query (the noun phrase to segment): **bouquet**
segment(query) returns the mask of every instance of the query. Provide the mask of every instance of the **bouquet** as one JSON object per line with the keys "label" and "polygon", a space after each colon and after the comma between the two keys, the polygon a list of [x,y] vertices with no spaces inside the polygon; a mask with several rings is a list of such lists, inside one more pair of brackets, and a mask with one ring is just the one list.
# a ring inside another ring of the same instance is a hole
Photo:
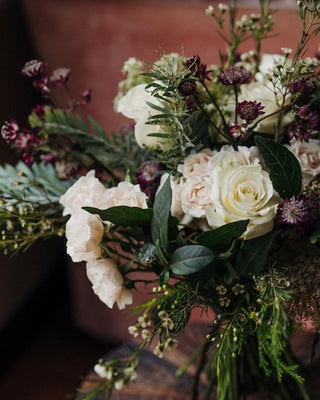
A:
{"label": "bouquet", "polygon": [[[49,76],[44,62],[33,60],[25,64],[22,73],[32,79],[34,87],[43,95],[44,103],[33,108],[28,120],[28,128],[20,128],[15,119],[8,120],[2,127],[2,137],[22,158],[16,166],[6,165],[0,168],[1,209],[0,218],[2,234],[0,246],[4,253],[13,254],[26,249],[36,241],[54,236],[65,236],[67,252],[74,262],[86,262],[86,270],[94,292],[108,307],[129,308],[138,286],[148,294],[147,301],[130,309],[136,320],[128,331],[140,341],[128,358],[99,360],[94,368],[101,381],[92,391],[79,390],[79,399],[96,399],[100,394],[120,390],[128,382],[136,379],[140,350],[150,346],[158,357],[178,346],[177,333],[188,328],[190,314],[197,308],[204,315],[216,314],[207,327],[207,334],[190,361],[200,360],[191,397],[197,399],[200,373],[205,369],[208,383],[204,399],[215,393],[218,400],[245,400],[250,393],[262,392],[279,399],[310,399],[303,385],[303,371],[290,352],[289,341],[291,334],[311,324],[315,334],[315,345],[320,326],[320,250],[320,93],[319,58],[305,58],[306,47],[320,30],[320,3],[315,0],[297,1],[297,11],[301,20],[301,38],[295,49],[281,48],[278,54],[261,54],[261,43],[272,33],[273,13],[268,0],[259,0],[261,12],[237,19],[237,2],[233,0],[229,5],[209,6],[205,12],[214,20],[228,50],[220,53],[220,65],[206,65],[200,55],[166,54],[163,50],[155,64],[131,58],[124,65],[125,78],[114,101],[115,109],[131,121],[118,132],[109,134],[91,117],[81,118],[78,111],[90,101],[91,91],[85,90],[75,97],[68,91],[69,68],[58,68]],[[58,106],[55,101],[55,90],[66,90],[66,105]],[[240,43],[252,39],[254,49],[247,53],[239,53]],[[187,370],[188,363],[179,369],[180,374]]]}

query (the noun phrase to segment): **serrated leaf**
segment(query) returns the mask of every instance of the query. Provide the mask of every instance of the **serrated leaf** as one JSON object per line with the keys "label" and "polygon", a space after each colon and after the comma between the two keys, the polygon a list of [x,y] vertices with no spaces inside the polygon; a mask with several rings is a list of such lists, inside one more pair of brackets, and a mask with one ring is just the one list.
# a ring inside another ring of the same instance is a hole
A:
{"label": "serrated leaf", "polygon": [[153,214],[152,209],[143,209],[138,207],[120,206],[116,206],[103,210],[93,207],[81,207],[85,210],[93,214],[97,214],[104,221],[108,221],[115,225],[126,226],[138,226],[146,228],[150,226]]}
{"label": "serrated leaf", "polygon": [[246,241],[241,249],[238,254],[236,260],[235,268],[237,273],[241,276],[247,276],[250,274],[255,274],[259,273],[265,264],[267,260],[268,253],[271,245],[274,240],[280,232],[279,230],[269,232],[265,235]]}
{"label": "serrated leaf", "polygon": [[151,227],[151,231],[153,243],[159,242],[159,243],[163,250],[167,247],[168,241],[168,228],[172,196],[170,180],[170,176],[169,175],[159,193],[156,196],[154,201],[153,212]]}
{"label": "serrated leaf", "polygon": [[282,198],[295,196],[300,194],[302,185],[302,175],[299,162],[293,153],[284,146],[271,139],[263,138],[259,136],[255,136],[255,142],[264,161],[266,166],[270,170],[270,175],[274,188]]}
{"label": "serrated leaf", "polygon": [[189,246],[184,246],[174,251],[172,255],[172,272],[177,275],[182,275],[184,276],[192,274],[199,271],[207,266],[216,258],[217,254],[212,250],[204,246],[198,245],[187,245]]}
{"label": "serrated leaf", "polygon": [[204,232],[199,236],[197,237],[196,241],[200,244],[210,248],[220,253],[226,252],[231,246],[232,242],[235,238],[239,238],[246,230],[249,220],[245,220],[243,221],[238,221],[227,224],[213,230],[208,231]]}

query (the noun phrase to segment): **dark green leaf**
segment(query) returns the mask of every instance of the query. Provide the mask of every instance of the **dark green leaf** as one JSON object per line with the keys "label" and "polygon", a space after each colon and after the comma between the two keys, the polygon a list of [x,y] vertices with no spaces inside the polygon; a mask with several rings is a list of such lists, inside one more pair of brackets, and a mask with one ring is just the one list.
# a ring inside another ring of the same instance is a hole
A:
{"label": "dark green leaf", "polygon": [[159,277],[159,286],[166,285],[167,285],[169,281],[170,275],[169,271],[165,270],[163,270]]}
{"label": "dark green leaf", "polygon": [[151,227],[151,231],[153,243],[156,243],[158,239],[160,245],[164,250],[167,246],[168,242],[168,223],[170,212],[172,197],[171,190],[170,177],[169,175],[163,186],[155,198],[153,210],[152,222]]}
{"label": "dark green leaf", "polygon": [[106,140],[108,139],[107,135],[105,131],[100,124],[96,121],[90,116],[88,116],[88,119],[90,123],[93,130],[97,136],[104,140]]}
{"label": "dark green leaf", "polygon": [[210,264],[216,257],[216,253],[212,250],[204,246],[198,245],[187,245],[189,246],[184,246],[174,251],[172,255],[172,273],[179,275],[189,275],[198,271],[204,268]]}
{"label": "dark green leaf", "polygon": [[300,194],[302,185],[302,177],[300,165],[294,154],[284,146],[271,139],[263,138],[259,136],[255,136],[255,142],[262,156],[266,166],[270,172],[270,177],[276,190],[282,198],[291,197]]}
{"label": "dark green leaf", "polygon": [[125,226],[132,226],[149,227],[152,219],[152,209],[143,209],[138,207],[120,206],[112,207],[105,210],[100,209],[92,207],[81,207],[85,210],[93,214],[98,214],[100,218],[104,221],[108,221],[116,225]]}
{"label": "dark green leaf", "polygon": [[207,231],[202,233],[195,241],[200,244],[215,250],[219,253],[225,252],[229,249],[231,245],[233,240],[240,237],[246,230],[249,220],[239,221],[230,223],[222,226],[213,230]]}
{"label": "dark green leaf", "polygon": [[250,274],[256,274],[260,272],[266,262],[269,249],[272,243],[276,237],[280,232],[279,230],[275,231],[272,231],[263,236],[252,239],[245,242],[236,259],[236,263],[235,268],[237,273],[241,276],[246,276]]}

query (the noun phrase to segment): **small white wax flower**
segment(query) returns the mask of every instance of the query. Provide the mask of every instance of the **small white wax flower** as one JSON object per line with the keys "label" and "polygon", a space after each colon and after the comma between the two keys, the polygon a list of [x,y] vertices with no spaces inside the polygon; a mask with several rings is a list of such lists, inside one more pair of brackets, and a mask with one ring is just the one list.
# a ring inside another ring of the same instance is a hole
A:
{"label": "small white wax flower", "polygon": [[222,3],[219,3],[218,7],[220,11],[222,14],[224,13],[229,9],[227,5]]}
{"label": "small white wax flower", "polygon": [[115,382],[115,386],[114,386],[116,390],[122,390],[124,386],[124,382],[123,380],[119,380]]}
{"label": "small white wax flower", "polygon": [[97,364],[94,366],[94,370],[96,374],[102,378],[104,378],[110,380],[112,377],[112,372],[110,368],[107,368],[103,365],[101,364]]}
{"label": "small white wax flower", "polygon": [[209,5],[205,11],[206,15],[213,16],[214,14],[214,7],[211,5]]}
{"label": "small white wax flower", "polygon": [[284,55],[288,55],[292,53],[292,49],[290,48],[281,48],[281,49],[284,54]]}
{"label": "small white wax flower", "polygon": [[137,326],[133,325],[128,327],[129,334],[133,336],[133,337],[137,337],[139,334],[139,330]]}

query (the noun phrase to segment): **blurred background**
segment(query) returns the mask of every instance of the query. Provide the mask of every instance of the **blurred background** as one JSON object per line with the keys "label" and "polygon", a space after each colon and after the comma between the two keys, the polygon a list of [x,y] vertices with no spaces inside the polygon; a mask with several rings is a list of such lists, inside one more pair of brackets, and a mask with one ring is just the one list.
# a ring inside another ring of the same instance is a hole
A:
{"label": "blurred background", "polygon": [[[64,66],[72,69],[71,91],[77,95],[81,89],[92,88],[92,100],[85,111],[100,122],[107,132],[115,131],[128,120],[113,111],[113,99],[117,93],[123,63],[130,57],[151,61],[157,61],[159,45],[167,52],[180,52],[183,44],[185,56],[199,55],[204,63],[209,64],[219,61],[218,48],[225,48],[217,34],[213,20],[205,15],[206,6],[219,3],[201,0],[112,0],[0,0],[0,49],[1,53],[0,76],[0,123],[13,117],[23,126],[32,107],[41,100],[33,90],[31,82],[21,76],[20,71],[26,61],[36,58],[47,62],[49,71]],[[26,253],[13,258],[0,256],[0,397],[20,400],[62,400],[80,385],[81,378],[109,348],[128,340],[127,327],[129,323],[124,312],[109,309],[96,298],[85,275],[84,265],[71,263],[65,254],[65,246],[62,239],[39,244]],[[295,48],[299,37],[298,20],[295,9],[296,0],[273,0],[272,7],[279,10],[275,13],[275,37],[266,41],[263,52],[279,53],[281,47]],[[16,162],[14,154],[1,142],[1,164]],[[257,12],[258,0],[239,1],[243,13]],[[313,57],[318,48],[318,44],[313,42],[307,53]],[[141,295],[137,294],[135,298],[138,302]]]}

